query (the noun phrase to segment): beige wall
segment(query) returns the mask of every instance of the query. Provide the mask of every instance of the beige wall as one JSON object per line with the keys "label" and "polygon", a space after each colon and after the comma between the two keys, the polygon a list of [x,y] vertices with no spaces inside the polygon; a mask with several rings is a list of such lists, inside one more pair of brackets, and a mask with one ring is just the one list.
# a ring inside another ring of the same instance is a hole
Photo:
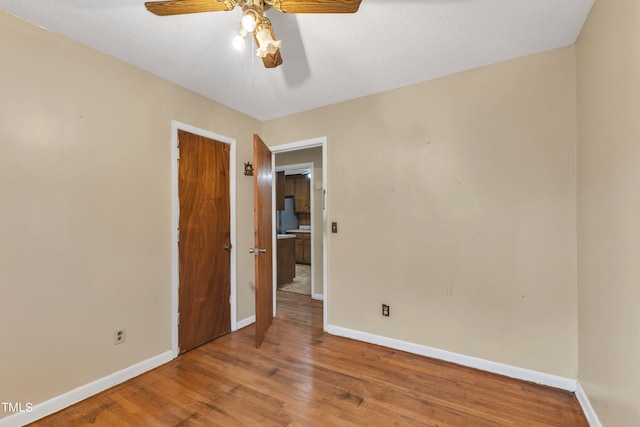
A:
{"label": "beige wall", "polygon": [[323,294],[323,259],[322,255],[323,227],[322,188],[318,189],[314,187],[322,187],[322,147],[312,148],[276,154],[276,165],[281,166],[305,163],[314,163],[314,169],[312,174],[313,180],[310,185],[310,191],[314,199],[313,238],[314,257],[312,261],[314,273],[314,286],[313,293],[319,295]]}
{"label": "beige wall", "polygon": [[[576,83],[574,47],[564,48],[268,122],[262,123],[74,42],[0,13],[0,94],[0,193],[2,200],[0,231],[0,324],[5,325],[0,374],[0,400],[40,402],[168,350],[171,336],[171,119],[237,139],[238,320],[253,315],[253,258],[242,249],[253,246],[252,180],[242,174],[242,164],[251,159],[251,136],[257,130],[272,146],[327,135],[329,220],[338,222],[340,234],[329,234],[329,323],[420,344],[566,377],[577,377],[576,225],[575,164]],[[127,327],[127,344],[113,347],[113,330]],[[391,304],[391,318],[380,317],[380,303]]]}
{"label": "beige wall", "polygon": [[[329,234],[328,320],[331,324],[571,378],[577,378],[576,226],[575,197],[575,47],[569,47],[267,122],[263,126],[264,139],[275,145],[327,135],[328,221],[338,221],[339,234]],[[380,314],[381,302],[391,305],[391,317],[383,318]]]}
{"label": "beige wall", "polygon": [[[0,375],[0,401],[38,403],[171,349],[171,120],[176,120],[237,139],[238,195],[238,246],[248,248],[252,243],[252,180],[242,175],[242,162],[251,159],[252,134],[261,128],[260,122],[86,47],[0,12],[0,193],[1,201],[0,218],[0,324],[2,328]],[[253,275],[253,259],[243,251],[238,254],[239,319],[253,315],[253,295],[248,284]],[[127,343],[114,347],[113,330],[127,328]]]}
{"label": "beige wall", "polygon": [[640,426],[640,370],[637,365],[640,358],[640,264],[637,257],[640,252],[640,132],[638,125],[640,110],[640,3],[633,0],[598,0],[595,5],[577,43],[578,131],[578,205],[579,361],[580,381],[604,426]]}

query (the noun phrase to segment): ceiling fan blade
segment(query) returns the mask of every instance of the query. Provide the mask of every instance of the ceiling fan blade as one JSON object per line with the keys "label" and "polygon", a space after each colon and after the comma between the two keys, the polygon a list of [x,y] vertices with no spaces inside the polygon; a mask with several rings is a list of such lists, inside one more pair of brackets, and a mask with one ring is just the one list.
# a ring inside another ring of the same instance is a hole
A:
{"label": "ceiling fan blade", "polygon": [[265,68],[274,68],[282,64],[283,62],[282,57],[280,52],[280,48],[273,54],[268,54],[262,58]]}
{"label": "ceiling fan blade", "polygon": [[275,9],[284,13],[354,13],[358,11],[361,1],[362,0],[273,0],[272,4]]}
{"label": "ceiling fan blade", "polygon": [[233,9],[235,5],[232,0],[172,0],[170,1],[148,2],[145,3],[146,8],[151,12],[157,15],[162,16],[205,12],[224,11],[228,11]]}

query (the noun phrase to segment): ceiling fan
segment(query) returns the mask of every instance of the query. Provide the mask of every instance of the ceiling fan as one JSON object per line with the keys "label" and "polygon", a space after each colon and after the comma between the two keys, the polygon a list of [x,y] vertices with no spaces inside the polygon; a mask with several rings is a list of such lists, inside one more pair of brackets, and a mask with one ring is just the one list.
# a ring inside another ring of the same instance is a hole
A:
{"label": "ceiling fan", "polygon": [[265,68],[274,68],[282,64],[282,58],[280,52],[281,41],[275,39],[270,20],[264,16],[264,11],[272,7],[276,10],[283,13],[354,13],[358,11],[361,0],[170,0],[168,1],[146,2],[145,5],[148,11],[160,16],[174,15],[205,12],[226,11],[239,7],[243,10],[240,33],[233,41],[234,47],[240,50],[244,47],[244,38],[247,34],[252,33],[257,45],[257,55],[262,57]]}

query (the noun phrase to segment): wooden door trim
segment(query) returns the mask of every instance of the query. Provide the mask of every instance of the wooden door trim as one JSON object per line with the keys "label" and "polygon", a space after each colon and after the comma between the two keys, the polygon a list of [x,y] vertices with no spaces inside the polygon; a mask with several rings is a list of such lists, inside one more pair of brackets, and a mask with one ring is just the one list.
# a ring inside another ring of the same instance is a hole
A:
{"label": "wooden door trim", "polygon": [[[329,209],[328,196],[329,191],[328,182],[328,166],[327,143],[327,136],[315,138],[269,147],[272,153],[273,174],[275,177],[275,154],[318,147],[322,147],[322,180],[324,192],[323,196],[324,206],[322,222],[322,239],[323,243],[322,247],[323,289],[323,330],[327,331],[328,323],[329,290],[328,279],[328,234],[327,221]],[[273,243],[275,248],[277,236],[275,232],[276,226],[275,221],[276,215],[274,211],[273,216]],[[277,282],[277,277],[274,277],[274,314],[276,306],[275,301]],[[275,187],[272,193],[274,210],[275,208]],[[274,276],[277,270],[276,257],[274,257]],[[313,215],[314,208],[312,203],[311,208],[311,215]],[[311,197],[311,204],[315,197]],[[312,252],[314,246],[312,243]],[[312,261],[312,269],[314,263]]]}
{"label": "wooden door trim", "polygon": [[178,131],[181,130],[228,144],[230,148],[229,158],[230,204],[230,238],[232,246],[230,272],[231,287],[230,292],[231,332],[237,330],[236,315],[237,282],[236,275],[237,252],[236,231],[236,140],[222,135],[174,120],[172,124],[171,152],[172,196],[172,222],[171,226],[172,244],[172,333],[172,344],[171,351],[174,358],[178,356],[178,309],[179,263],[178,240],[179,212],[180,205],[178,194]]}

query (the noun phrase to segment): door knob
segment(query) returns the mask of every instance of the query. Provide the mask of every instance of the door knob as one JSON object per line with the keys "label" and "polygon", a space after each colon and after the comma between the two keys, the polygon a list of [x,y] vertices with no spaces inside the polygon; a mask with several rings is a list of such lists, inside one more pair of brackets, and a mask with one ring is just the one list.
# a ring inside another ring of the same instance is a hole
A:
{"label": "door knob", "polygon": [[224,250],[226,251],[230,251],[232,248],[232,244],[229,243],[224,245]]}
{"label": "door knob", "polygon": [[266,249],[262,248],[250,248],[249,251],[250,254],[254,254],[256,256],[260,254],[261,253],[266,253]]}

